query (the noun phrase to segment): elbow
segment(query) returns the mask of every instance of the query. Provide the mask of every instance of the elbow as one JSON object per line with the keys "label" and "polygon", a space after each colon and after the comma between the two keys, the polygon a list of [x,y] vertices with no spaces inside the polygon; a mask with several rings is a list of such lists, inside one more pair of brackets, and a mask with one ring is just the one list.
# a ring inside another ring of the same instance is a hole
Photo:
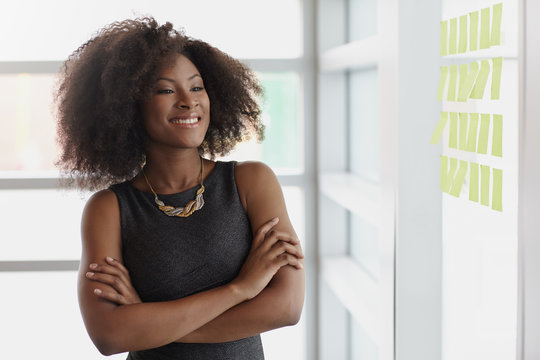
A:
{"label": "elbow", "polygon": [[119,346],[113,342],[108,339],[92,339],[94,344],[99,352],[104,356],[108,356],[124,352],[124,350],[121,350]]}
{"label": "elbow", "polygon": [[292,304],[289,308],[287,312],[287,314],[285,318],[285,322],[284,326],[291,326],[296,325],[299,321],[301,317],[302,311],[302,305],[304,304]]}

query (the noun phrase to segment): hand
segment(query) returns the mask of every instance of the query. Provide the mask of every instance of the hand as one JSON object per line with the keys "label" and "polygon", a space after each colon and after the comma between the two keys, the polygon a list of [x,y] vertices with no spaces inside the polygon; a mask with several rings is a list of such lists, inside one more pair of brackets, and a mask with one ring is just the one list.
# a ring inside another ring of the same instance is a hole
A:
{"label": "hand", "polygon": [[116,291],[103,291],[97,288],[93,291],[97,296],[104,299],[120,305],[134,304],[142,302],[133,286],[132,286],[128,270],[117,260],[110,257],[105,258],[106,264],[99,265],[94,263],[89,265],[90,271],[85,274],[88,279],[109,285]]}
{"label": "hand", "polygon": [[271,229],[278,223],[279,219],[275,218],[262,225],[255,234],[250,252],[247,257],[238,275],[231,283],[239,287],[241,291],[244,291],[248,300],[259,294],[267,285],[280,268],[284,266],[290,265],[298,269],[302,268],[303,264],[301,260],[304,256],[300,247],[299,239],[287,233]]}

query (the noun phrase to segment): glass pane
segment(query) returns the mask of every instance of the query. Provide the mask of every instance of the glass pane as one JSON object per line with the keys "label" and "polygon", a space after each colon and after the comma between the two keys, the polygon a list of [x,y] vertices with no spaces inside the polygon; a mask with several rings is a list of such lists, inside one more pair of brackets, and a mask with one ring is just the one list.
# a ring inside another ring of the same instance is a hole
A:
{"label": "glass pane", "polygon": [[276,173],[281,174],[301,173],[303,169],[303,137],[299,113],[300,83],[299,74],[292,72],[282,72],[280,73],[262,73],[258,74],[265,92],[262,118],[266,127],[265,138],[262,144],[257,143],[254,139],[246,143],[240,144],[235,151],[223,159],[248,160],[260,160],[272,167]]}
{"label": "glass pane", "polygon": [[348,0],[348,41],[350,42],[360,40],[367,37],[372,36],[377,34],[377,0]]}
{"label": "glass pane", "polygon": [[377,83],[377,69],[354,71],[349,74],[349,121],[350,171],[370,181],[377,182],[379,179],[379,148],[379,135]]}
{"label": "glass pane", "polygon": [[[449,132],[446,128],[443,137],[442,154],[467,164],[465,182],[455,197],[443,192],[442,213],[442,276],[442,360],[471,360],[476,359],[507,360],[516,359],[518,302],[518,210],[519,114],[518,2],[513,0],[492,2],[481,5],[465,0],[442,1],[442,20],[449,21],[449,33],[465,33],[474,23],[480,30],[488,12],[493,25],[494,4],[502,3],[501,26],[502,45],[490,45],[484,41],[483,30],[474,31],[478,38],[473,42],[458,42],[461,54],[441,57],[441,65],[456,64],[454,57],[462,57],[463,63],[484,60],[493,65],[493,58],[502,57],[502,69],[500,75],[500,93],[498,99],[491,99],[489,86],[484,99],[467,99],[467,103],[442,102],[443,111],[454,113],[466,111],[488,115],[490,122],[487,132],[479,131],[478,142],[486,138],[487,153],[476,148],[470,151],[449,147]],[[500,137],[495,136],[495,115],[502,115]],[[502,154],[493,153],[495,138],[501,139]],[[496,187],[495,168],[500,170],[502,185]],[[481,165],[478,176],[474,173],[475,164]],[[483,43],[489,48],[479,49],[478,45]],[[490,72],[488,87],[492,82],[493,76]],[[448,53],[455,46],[448,45]],[[448,39],[454,38],[449,34]]]}
{"label": "glass pane", "polygon": [[86,197],[76,191],[58,190],[0,190],[0,218],[9,220],[2,222],[0,229],[0,260],[70,260],[79,259],[81,251],[80,230],[80,220]]}
{"label": "glass pane", "polygon": [[360,323],[358,322],[351,315],[351,331],[350,335],[351,339],[350,341],[351,347],[351,360],[378,360],[378,347],[376,344],[363,329]]}
{"label": "glass pane", "polygon": [[374,226],[350,212],[350,241],[349,246],[350,256],[360,265],[375,278],[378,279],[380,272],[378,238],[378,229]]}
{"label": "glass pane", "polygon": [[0,359],[45,359],[66,360],[77,359],[84,360],[107,359],[125,359],[127,354],[120,354],[109,357],[102,356],[93,345],[86,331],[78,308],[75,272],[0,272],[0,287],[2,291],[2,305],[0,309],[0,317],[2,321],[0,328],[0,336],[2,343],[0,350]]}
{"label": "glass pane", "polygon": [[137,0],[77,2],[66,0],[20,0],[0,2],[0,13],[9,14],[0,25],[0,33],[11,35],[3,37],[0,61],[30,61],[63,60],[77,48],[86,41],[101,27],[114,21],[150,15],[154,16],[161,24],[169,20],[177,28],[184,28],[188,35],[206,41],[235,57],[246,58],[292,58],[302,56],[302,17],[300,0],[281,0],[263,1],[235,0],[179,1],[173,2],[161,0],[153,1]]}
{"label": "glass pane", "polygon": [[53,74],[0,74],[0,149],[1,153],[0,160],[0,171],[49,171],[54,170],[54,163],[57,159],[58,149],[55,141],[56,129],[52,113],[52,93],[55,80]]}

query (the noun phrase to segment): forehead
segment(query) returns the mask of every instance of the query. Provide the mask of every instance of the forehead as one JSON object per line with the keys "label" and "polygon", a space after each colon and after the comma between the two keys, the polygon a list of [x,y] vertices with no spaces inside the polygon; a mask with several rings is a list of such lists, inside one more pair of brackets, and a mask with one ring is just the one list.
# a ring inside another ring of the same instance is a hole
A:
{"label": "forehead", "polygon": [[161,65],[158,69],[158,73],[159,77],[164,77],[180,79],[184,79],[189,78],[196,74],[200,74],[196,66],[185,56],[181,54],[176,54],[166,59]]}

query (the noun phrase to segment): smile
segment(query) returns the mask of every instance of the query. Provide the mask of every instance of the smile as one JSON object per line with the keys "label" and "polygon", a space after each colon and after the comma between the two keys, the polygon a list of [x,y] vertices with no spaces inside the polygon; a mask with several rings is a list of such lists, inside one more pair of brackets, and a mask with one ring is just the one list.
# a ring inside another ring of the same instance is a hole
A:
{"label": "smile", "polygon": [[185,119],[175,118],[170,120],[169,122],[173,124],[184,125],[190,125],[195,124],[200,120],[196,117],[194,117],[192,118]]}

